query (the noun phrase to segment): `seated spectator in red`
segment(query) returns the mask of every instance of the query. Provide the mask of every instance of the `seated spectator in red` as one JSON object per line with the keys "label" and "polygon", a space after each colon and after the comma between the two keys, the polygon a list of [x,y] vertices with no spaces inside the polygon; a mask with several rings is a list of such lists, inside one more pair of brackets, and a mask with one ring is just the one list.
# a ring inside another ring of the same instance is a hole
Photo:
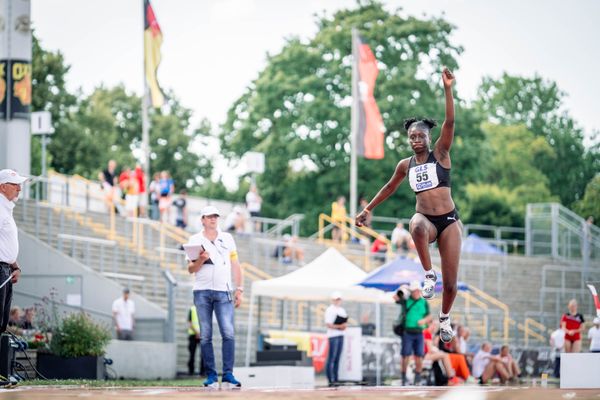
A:
{"label": "seated spectator in red", "polygon": [[385,256],[388,250],[388,246],[386,242],[386,238],[385,234],[380,234],[377,238],[373,243],[371,247],[371,253],[375,254],[375,258],[385,261]]}

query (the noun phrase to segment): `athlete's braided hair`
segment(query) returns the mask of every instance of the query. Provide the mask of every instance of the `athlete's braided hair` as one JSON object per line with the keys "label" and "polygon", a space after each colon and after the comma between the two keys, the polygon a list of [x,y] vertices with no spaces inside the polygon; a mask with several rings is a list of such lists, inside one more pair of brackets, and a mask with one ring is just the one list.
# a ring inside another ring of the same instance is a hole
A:
{"label": "athlete's braided hair", "polygon": [[435,120],[427,118],[421,118],[413,117],[404,120],[404,127],[407,132],[413,127],[418,128],[430,130],[437,126],[437,122]]}

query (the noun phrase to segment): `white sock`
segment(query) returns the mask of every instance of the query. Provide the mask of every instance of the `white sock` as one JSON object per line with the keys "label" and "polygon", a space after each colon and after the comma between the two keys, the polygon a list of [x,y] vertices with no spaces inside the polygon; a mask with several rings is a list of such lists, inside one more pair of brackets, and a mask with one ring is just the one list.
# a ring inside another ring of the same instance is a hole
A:
{"label": "white sock", "polygon": [[434,270],[433,269],[429,269],[431,270],[425,272],[425,277],[430,278],[434,278],[434,279],[436,278],[436,274]]}
{"label": "white sock", "polygon": [[445,314],[441,312],[440,311],[439,318],[440,320],[444,320],[449,318],[449,313]]}

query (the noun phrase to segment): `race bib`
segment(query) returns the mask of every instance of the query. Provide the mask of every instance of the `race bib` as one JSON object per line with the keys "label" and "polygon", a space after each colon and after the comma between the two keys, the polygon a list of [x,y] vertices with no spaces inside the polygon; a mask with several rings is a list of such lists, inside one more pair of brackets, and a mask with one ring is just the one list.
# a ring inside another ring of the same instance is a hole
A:
{"label": "race bib", "polygon": [[439,180],[437,174],[436,163],[427,163],[415,166],[409,169],[409,182],[411,187],[414,192],[419,192],[437,187],[439,183]]}

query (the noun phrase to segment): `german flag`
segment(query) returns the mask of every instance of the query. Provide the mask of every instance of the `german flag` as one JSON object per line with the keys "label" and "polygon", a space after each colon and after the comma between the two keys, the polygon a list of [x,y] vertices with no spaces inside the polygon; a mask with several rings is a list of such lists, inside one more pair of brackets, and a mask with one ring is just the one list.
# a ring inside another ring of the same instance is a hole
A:
{"label": "german flag", "polygon": [[164,96],[157,79],[157,70],[161,60],[160,50],[163,38],[161,30],[149,0],[144,0],[144,16],[145,20],[144,29],[144,41],[145,73],[146,80],[150,91],[151,102],[153,107],[161,107],[164,102]]}
{"label": "german flag", "polygon": [[353,49],[355,68],[356,72],[353,77],[353,85],[355,85],[353,92],[357,94],[353,100],[353,111],[357,120],[355,124],[356,143],[357,155],[370,159],[382,159],[384,156],[384,133],[385,129],[381,115],[373,94],[374,92],[375,82],[379,72],[376,59],[369,46],[360,35],[356,34],[353,40]]}

